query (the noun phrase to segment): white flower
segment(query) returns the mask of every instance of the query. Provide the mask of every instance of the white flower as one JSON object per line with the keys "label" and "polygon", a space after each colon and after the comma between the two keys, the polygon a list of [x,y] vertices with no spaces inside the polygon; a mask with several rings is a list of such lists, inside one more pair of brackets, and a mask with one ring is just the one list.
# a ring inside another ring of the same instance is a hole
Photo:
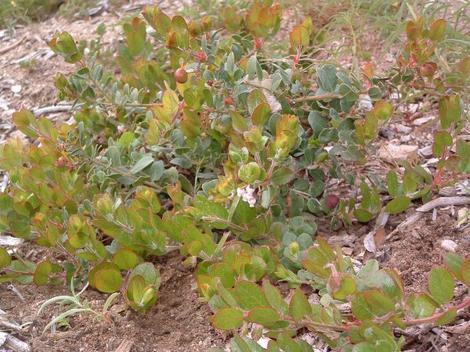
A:
{"label": "white flower", "polygon": [[254,207],[256,203],[256,199],[254,195],[254,193],[255,189],[248,185],[244,188],[237,188],[237,196],[248,203],[250,207]]}

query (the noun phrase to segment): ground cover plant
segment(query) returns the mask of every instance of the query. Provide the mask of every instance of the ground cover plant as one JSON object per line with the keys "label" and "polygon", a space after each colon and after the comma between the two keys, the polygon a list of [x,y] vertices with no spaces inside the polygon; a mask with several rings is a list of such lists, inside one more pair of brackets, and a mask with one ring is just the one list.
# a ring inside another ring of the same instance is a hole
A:
{"label": "ground cover plant", "polygon": [[[419,324],[445,325],[455,319],[460,310],[470,306],[468,294],[456,301],[453,294],[457,282],[470,286],[470,259],[451,253],[431,271],[426,292],[406,294],[398,271],[383,268],[373,259],[358,268],[349,257],[317,235],[317,218],[328,218],[333,228],[374,220],[379,215],[404,213],[412,203],[427,203],[441,186],[449,185],[470,172],[470,144],[459,136],[468,121],[464,97],[468,92],[469,58],[451,56],[444,61],[440,50],[451,30],[444,19],[414,16],[406,24],[406,43],[393,68],[385,76],[376,74],[373,65],[348,70],[329,63],[311,63],[311,44],[321,37],[309,16],[288,31],[282,33],[281,6],[270,1],[255,1],[244,8],[222,7],[219,16],[205,16],[190,20],[178,15],[171,17],[154,6],[123,22],[124,39],[113,61],[99,44],[106,28],[100,25],[95,40],[78,42],[67,32],[57,33],[48,46],[77,69],[71,76],[57,74],[55,82],[61,98],[73,102],[73,121],[54,123],[25,109],[14,114],[14,123],[30,140],[12,139],[0,147],[0,167],[8,174],[9,184],[1,196],[0,229],[47,248],[48,257],[36,264],[4,249],[0,251],[1,282],[16,281],[25,284],[47,285],[65,281],[81,287],[86,283],[102,293],[121,293],[131,308],[144,314],[159,301],[160,276],[151,261],[177,248],[185,258],[183,264],[193,269],[200,295],[213,311],[212,323],[216,328],[233,332],[232,351],[310,351],[314,348],[296,337],[305,329],[314,332],[333,348],[346,351],[399,351],[405,340],[396,330]],[[439,161],[434,171],[403,161],[403,173],[391,171],[384,180],[358,179],[348,166],[363,163],[370,155],[370,144],[391,118],[395,108],[391,92],[403,97],[424,96],[439,107],[439,122],[431,151]],[[330,179],[342,179],[354,193],[340,194],[325,188]],[[320,302],[310,302],[303,288],[313,289],[321,296]],[[362,95],[370,96],[373,107],[367,109],[358,104]],[[288,36],[288,45],[282,49],[272,37]],[[270,339],[266,349],[255,342],[262,337]],[[74,305],[88,312],[73,293]],[[278,282],[287,282],[288,292],[280,291]]]}

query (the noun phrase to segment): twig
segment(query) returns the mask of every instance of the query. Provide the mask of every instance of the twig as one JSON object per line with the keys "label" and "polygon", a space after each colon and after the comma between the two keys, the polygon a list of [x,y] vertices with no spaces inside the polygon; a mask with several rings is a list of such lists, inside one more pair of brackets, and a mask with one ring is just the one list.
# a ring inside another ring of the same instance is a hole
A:
{"label": "twig", "polygon": [[71,110],[72,109],[72,105],[56,105],[54,106],[49,106],[40,108],[33,110],[34,115],[37,116],[45,115],[47,114],[61,112],[67,112]]}
{"label": "twig", "polygon": [[470,204],[470,197],[459,196],[456,196],[452,197],[443,197],[437,198],[431,201],[416,209],[416,211],[421,212],[427,212],[434,209],[435,208],[444,206],[459,205],[465,205]]}
{"label": "twig", "polygon": [[28,344],[9,334],[4,332],[0,332],[0,340],[4,339],[5,341],[3,346],[16,352],[31,352],[31,348]]}
{"label": "twig", "polygon": [[325,93],[327,94],[317,95],[307,96],[294,99],[292,99],[292,102],[296,103],[310,101],[315,101],[329,99],[341,99],[342,97],[342,95],[334,93]]}
{"label": "twig", "polygon": [[19,238],[14,237],[5,235],[0,235],[0,246],[17,246],[21,244],[24,240]]}
{"label": "twig", "polygon": [[460,310],[468,308],[470,305],[470,297],[463,301],[459,304],[448,308],[448,309],[424,318],[412,319],[404,320],[404,324],[408,326],[432,323],[444,316],[451,310],[449,309],[453,309],[457,312]]}
{"label": "twig", "polygon": [[20,300],[24,302],[25,300],[23,296],[19,290],[15,288],[16,287],[12,284],[10,284],[6,287],[9,289],[18,296]]}
{"label": "twig", "polygon": [[0,326],[1,326],[8,329],[16,331],[21,331],[22,329],[23,328],[19,325],[15,323],[9,321],[4,317],[0,317]]}
{"label": "twig", "polygon": [[16,42],[12,44],[1,49],[0,50],[0,55],[1,55],[13,49],[21,44],[26,38],[26,36],[25,36]]}

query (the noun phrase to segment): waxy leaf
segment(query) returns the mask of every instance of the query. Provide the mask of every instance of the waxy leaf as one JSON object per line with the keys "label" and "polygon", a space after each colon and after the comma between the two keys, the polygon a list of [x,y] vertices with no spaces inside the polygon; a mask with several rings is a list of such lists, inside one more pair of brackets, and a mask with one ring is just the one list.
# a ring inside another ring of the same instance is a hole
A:
{"label": "waxy leaf", "polygon": [[407,210],[411,202],[410,198],[406,196],[399,196],[391,201],[386,205],[385,210],[390,214],[397,214]]}
{"label": "waxy leaf", "polygon": [[429,279],[428,288],[430,293],[434,300],[440,304],[448,303],[453,297],[454,285],[454,281],[450,273],[446,269],[442,268],[433,268]]}
{"label": "waxy leaf", "polygon": [[95,267],[90,271],[89,278],[90,285],[94,287],[100,291],[106,293],[111,293],[115,292],[119,290],[122,284],[122,277],[119,269],[116,264],[107,262],[103,262]]}
{"label": "waxy leaf", "polygon": [[300,321],[306,316],[311,314],[312,310],[311,306],[307,299],[303,293],[300,289],[296,289],[292,298],[289,305],[289,311],[291,315],[295,321]]}
{"label": "waxy leaf", "polygon": [[2,247],[0,247],[0,269],[4,269],[3,268],[8,266],[11,262],[11,258],[6,249]]}
{"label": "waxy leaf", "polygon": [[249,311],[248,317],[248,321],[256,323],[262,325],[266,327],[270,327],[280,319],[280,315],[277,311],[270,307],[256,307]]}
{"label": "waxy leaf", "polygon": [[462,112],[461,107],[461,98],[457,95],[449,95],[451,96],[446,96],[441,99],[439,103],[439,116],[442,129],[447,129],[453,124],[451,123],[456,123],[460,121]]}
{"label": "waxy leaf", "polygon": [[252,309],[259,306],[270,306],[265,296],[260,287],[256,284],[252,282],[248,281],[239,281],[235,286],[232,292],[234,296],[237,300],[241,308],[248,310]]}
{"label": "waxy leaf", "polygon": [[243,323],[243,313],[240,309],[234,308],[224,308],[217,311],[216,313],[212,318],[212,324],[217,328],[223,330],[231,330],[239,328]]}
{"label": "waxy leaf", "polygon": [[414,317],[417,318],[423,318],[431,316],[435,311],[437,307],[432,298],[425,294],[413,295],[408,301],[408,304]]}

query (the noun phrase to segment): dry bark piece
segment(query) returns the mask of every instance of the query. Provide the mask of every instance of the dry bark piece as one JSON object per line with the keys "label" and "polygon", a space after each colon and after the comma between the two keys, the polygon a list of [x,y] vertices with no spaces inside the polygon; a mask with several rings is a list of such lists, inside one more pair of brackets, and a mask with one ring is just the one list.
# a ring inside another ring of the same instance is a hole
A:
{"label": "dry bark piece", "polygon": [[25,342],[15,337],[10,334],[4,332],[0,332],[0,346],[7,347],[5,348],[10,349],[16,352],[31,352],[31,347]]}
{"label": "dry bark piece", "polygon": [[16,42],[8,46],[1,49],[0,50],[0,55],[1,55],[13,49],[21,44],[26,38],[25,36]]}
{"label": "dry bark piece", "polygon": [[419,147],[415,145],[398,145],[393,143],[389,143],[388,145],[382,145],[379,149],[378,154],[379,158],[391,163],[401,160],[415,161],[419,158],[417,152]]}
{"label": "dry bark piece", "polygon": [[130,352],[132,347],[134,343],[132,340],[128,340],[126,339],[121,342],[121,343],[117,348],[115,351],[116,352]]}

